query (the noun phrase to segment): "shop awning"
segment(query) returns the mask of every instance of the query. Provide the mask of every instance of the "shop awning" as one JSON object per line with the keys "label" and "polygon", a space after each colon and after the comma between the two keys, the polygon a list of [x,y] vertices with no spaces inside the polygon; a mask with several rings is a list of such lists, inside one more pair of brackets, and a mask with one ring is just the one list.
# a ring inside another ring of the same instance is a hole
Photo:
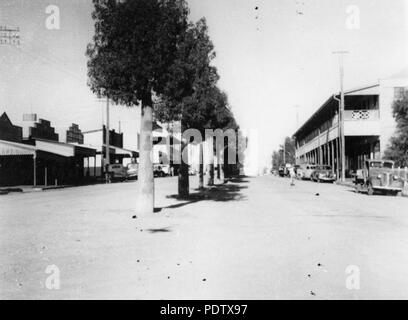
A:
{"label": "shop awning", "polygon": [[41,151],[55,154],[66,157],[82,156],[87,157],[94,157],[96,153],[96,149],[89,147],[77,144],[66,143],[56,142],[38,139],[35,139],[35,145],[37,150]]}
{"label": "shop awning", "polygon": [[91,146],[92,145],[87,145],[75,143],[69,143],[69,145],[73,145],[75,149],[74,150],[75,155],[78,156],[91,157],[95,157],[95,156],[97,152],[97,147]]}
{"label": "shop awning", "polygon": [[[122,155],[126,157],[131,157],[136,158],[139,156],[139,152],[137,151],[131,150],[110,145],[109,148],[111,154],[118,155]],[[105,154],[106,147],[105,144],[102,146],[95,147],[98,154]]]}
{"label": "shop awning", "polygon": [[59,155],[65,157],[74,157],[75,153],[75,146],[73,145],[56,142],[42,140],[36,139],[35,142],[35,146],[37,150],[50,153]]}
{"label": "shop awning", "polygon": [[0,140],[0,156],[21,155],[35,155],[36,149],[34,146],[19,143],[2,140]]}
{"label": "shop awning", "polygon": [[113,146],[111,146],[109,147],[115,151],[115,155],[120,155],[129,156],[134,158],[138,157],[139,153],[136,151],[131,150],[117,147]]}

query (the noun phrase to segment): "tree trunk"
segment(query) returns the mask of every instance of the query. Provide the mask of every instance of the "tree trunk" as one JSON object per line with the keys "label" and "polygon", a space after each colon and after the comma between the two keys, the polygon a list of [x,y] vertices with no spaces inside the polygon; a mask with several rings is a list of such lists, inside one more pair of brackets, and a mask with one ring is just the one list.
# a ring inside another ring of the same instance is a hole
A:
{"label": "tree trunk", "polygon": [[205,189],[204,188],[204,165],[203,148],[203,142],[201,142],[199,146],[199,190]]}
{"label": "tree trunk", "polygon": [[226,183],[225,182],[225,178],[224,165],[226,162],[224,160],[224,150],[223,148],[220,152],[220,158],[221,162],[219,162],[219,178],[222,184]]}
{"label": "tree trunk", "polygon": [[[189,176],[188,155],[188,143],[184,137],[182,135],[181,142],[181,153],[182,157],[179,171],[178,180],[178,193],[179,197],[184,198],[188,197],[189,195]],[[183,124],[181,128],[182,130],[182,134],[184,130]]]}
{"label": "tree trunk", "polygon": [[208,165],[209,171],[209,173],[208,186],[213,186],[214,184],[214,158],[212,157],[210,157],[210,164]]}
{"label": "tree trunk", "polygon": [[217,165],[217,180],[219,181],[221,178],[221,148],[223,147],[218,147],[216,151]]}
{"label": "tree trunk", "polygon": [[208,138],[210,139],[206,139],[206,159],[208,159],[208,169],[209,177],[207,181],[207,186],[213,186],[214,184],[214,143],[213,138]]}
{"label": "tree trunk", "polygon": [[139,194],[137,206],[139,215],[143,215],[154,213],[154,188],[153,165],[151,157],[153,144],[152,143],[152,130],[153,114],[152,101],[151,96],[142,101],[141,120],[141,126],[139,158],[139,172],[138,176],[139,188]]}

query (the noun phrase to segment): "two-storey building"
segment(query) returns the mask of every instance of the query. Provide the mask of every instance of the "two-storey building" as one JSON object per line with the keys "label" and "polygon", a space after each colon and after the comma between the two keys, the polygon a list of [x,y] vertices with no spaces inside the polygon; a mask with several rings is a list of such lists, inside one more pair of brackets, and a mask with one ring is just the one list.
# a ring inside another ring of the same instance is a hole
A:
{"label": "two-storey building", "polygon": [[[394,100],[402,98],[403,93],[408,90],[408,72],[404,71],[390,78],[379,80],[377,83],[345,92],[344,130],[345,140],[345,152],[346,158],[345,167],[347,176],[358,169],[362,168],[365,159],[377,159],[382,158],[391,138],[396,128],[396,124],[392,114],[392,107]],[[305,163],[323,164],[332,166],[333,170],[338,174],[341,167],[339,143],[339,119],[338,115],[340,95],[337,93],[328,98],[318,110],[293,134],[296,142],[296,160],[298,164]]]}

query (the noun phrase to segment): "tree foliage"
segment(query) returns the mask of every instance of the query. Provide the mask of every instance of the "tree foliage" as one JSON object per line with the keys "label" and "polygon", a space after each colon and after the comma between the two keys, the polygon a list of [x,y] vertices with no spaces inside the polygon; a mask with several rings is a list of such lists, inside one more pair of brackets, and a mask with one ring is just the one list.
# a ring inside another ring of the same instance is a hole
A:
{"label": "tree foliage", "polygon": [[288,137],[286,137],[284,141],[284,144],[280,145],[279,150],[275,151],[273,151],[272,158],[272,166],[274,169],[278,169],[280,165],[284,165],[288,163],[293,164],[295,164],[295,142],[292,138]]}
{"label": "tree foliage", "polygon": [[393,106],[393,116],[395,119],[397,124],[397,128],[394,136],[390,139],[390,143],[388,147],[385,152],[385,158],[390,159],[395,161],[397,166],[403,167],[408,166],[408,93],[406,92],[402,99],[394,101]]}
{"label": "tree foliage", "polygon": [[275,150],[272,154],[272,168],[278,170],[280,166],[281,165],[283,160],[282,159],[281,154],[280,152]]}
{"label": "tree foliage", "polygon": [[168,81],[162,96],[162,106],[156,110],[156,117],[160,120],[166,122],[177,121],[181,121],[184,129],[192,128],[201,129],[206,125],[210,118],[214,108],[214,98],[213,94],[219,77],[216,68],[210,64],[215,56],[214,47],[208,34],[208,29],[205,18],[201,18],[196,24],[190,23],[178,49],[176,60],[170,69],[169,77],[172,81]]}
{"label": "tree foliage", "polygon": [[89,85],[92,91],[100,97],[108,97],[118,103],[128,105],[137,105],[140,100],[151,97],[152,92],[159,94],[163,91],[170,79],[169,72],[177,56],[178,47],[188,25],[187,21],[188,9],[184,0],[133,0],[129,1],[103,0],[93,0],[94,8],[92,16],[95,21],[95,32],[92,43],[87,46]]}

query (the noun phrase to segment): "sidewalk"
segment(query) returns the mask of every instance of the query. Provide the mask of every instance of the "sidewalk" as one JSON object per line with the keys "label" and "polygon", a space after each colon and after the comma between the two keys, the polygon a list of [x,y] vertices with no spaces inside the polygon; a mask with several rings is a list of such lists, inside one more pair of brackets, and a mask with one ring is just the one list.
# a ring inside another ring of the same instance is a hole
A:
{"label": "sidewalk", "polygon": [[340,180],[336,181],[335,184],[344,186],[349,187],[355,187],[355,183],[354,185],[352,178],[346,178],[344,182]]}
{"label": "sidewalk", "polygon": [[63,185],[59,186],[35,186],[37,187],[31,186],[21,186],[5,187],[1,187],[0,190],[0,194],[19,193],[24,193],[39,192],[48,190],[61,189],[65,188],[74,187],[75,186],[67,185]]}

